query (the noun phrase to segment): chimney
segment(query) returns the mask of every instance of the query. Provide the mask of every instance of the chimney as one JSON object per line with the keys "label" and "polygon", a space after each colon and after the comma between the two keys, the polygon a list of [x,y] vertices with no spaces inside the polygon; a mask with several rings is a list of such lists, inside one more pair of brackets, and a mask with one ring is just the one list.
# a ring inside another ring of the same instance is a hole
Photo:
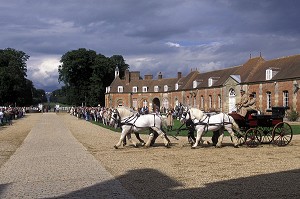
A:
{"label": "chimney", "polygon": [[153,75],[145,75],[144,78],[146,80],[152,80],[153,79]]}
{"label": "chimney", "polygon": [[128,84],[129,84],[130,81],[129,76],[129,71],[127,68],[125,71],[125,83]]}
{"label": "chimney", "polygon": [[163,73],[159,72],[158,77],[158,79],[162,79],[162,74]]}
{"label": "chimney", "polygon": [[177,74],[178,79],[182,78],[182,73],[180,72],[178,72],[178,76]]}

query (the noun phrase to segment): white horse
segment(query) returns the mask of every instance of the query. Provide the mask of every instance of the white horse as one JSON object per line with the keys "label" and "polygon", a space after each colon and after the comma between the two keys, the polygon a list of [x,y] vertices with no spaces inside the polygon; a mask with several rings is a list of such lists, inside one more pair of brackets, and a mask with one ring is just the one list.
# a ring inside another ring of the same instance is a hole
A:
{"label": "white horse", "polygon": [[[170,143],[170,141],[167,136],[165,132],[161,128],[163,124],[165,124],[166,117],[161,116],[156,114],[152,114],[140,115],[131,111],[128,108],[124,107],[118,107],[112,111],[113,118],[119,122],[121,126],[122,130],[120,139],[118,143],[114,146],[116,149],[121,146],[122,143],[126,135],[128,139],[135,147],[137,147],[137,143],[133,140],[132,141],[131,136],[130,137],[131,132],[137,132],[145,130],[150,128],[151,129],[159,134],[162,138],[166,147],[169,147]],[[154,134],[150,132],[149,138],[145,145],[147,147],[149,147],[154,136]]]}
{"label": "white horse", "polygon": [[194,122],[197,133],[196,141],[192,147],[192,148],[196,148],[200,140],[203,143],[202,137],[204,132],[211,131],[215,131],[219,130],[220,134],[216,147],[221,147],[224,135],[224,129],[226,129],[229,133],[231,137],[235,147],[238,147],[238,142],[236,137],[234,134],[233,130],[240,132],[239,127],[232,117],[227,114],[223,113],[220,113],[215,115],[209,116],[200,110],[196,108],[191,108],[185,110],[182,115],[180,120],[183,124],[186,120],[190,119]]}

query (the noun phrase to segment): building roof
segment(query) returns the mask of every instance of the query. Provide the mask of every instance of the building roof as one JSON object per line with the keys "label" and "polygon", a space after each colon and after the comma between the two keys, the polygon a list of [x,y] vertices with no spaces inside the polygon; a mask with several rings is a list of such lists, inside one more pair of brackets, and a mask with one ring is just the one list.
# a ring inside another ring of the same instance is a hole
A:
{"label": "building roof", "polygon": [[[168,91],[175,91],[175,84],[178,84],[178,90],[189,90],[193,89],[193,82],[196,81],[197,83],[196,89],[206,88],[210,86],[213,87],[218,87],[223,86],[226,81],[231,77],[240,83],[248,83],[261,82],[266,81],[266,70],[270,69],[274,71],[274,75],[270,81],[275,81],[287,79],[291,79],[300,78],[300,55],[291,56],[265,61],[261,56],[257,57],[251,58],[246,62],[243,65],[231,67],[223,69],[201,73],[198,71],[191,71],[188,75],[184,77],[168,78],[164,78],[160,77],[157,79],[140,79],[135,78],[131,81],[122,80],[117,76],[112,83],[110,92],[118,92],[118,86],[123,86],[123,92],[132,92],[132,88],[136,86],[138,88],[138,92],[142,92],[142,87],[145,86],[148,88],[148,92],[154,92],[154,87],[158,86],[159,89],[158,92],[164,92],[164,86],[168,85]],[[212,85],[209,85],[209,79],[211,79]]]}

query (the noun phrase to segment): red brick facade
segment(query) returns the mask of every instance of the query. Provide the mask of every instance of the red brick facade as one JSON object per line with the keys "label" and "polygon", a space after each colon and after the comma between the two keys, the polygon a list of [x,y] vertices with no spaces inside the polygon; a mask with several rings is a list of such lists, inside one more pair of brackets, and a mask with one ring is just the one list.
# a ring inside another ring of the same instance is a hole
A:
{"label": "red brick facade", "polygon": [[[256,97],[256,101],[257,109],[264,113],[273,106],[287,106],[296,111],[300,112],[300,99],[299,92],[297,88],[300,83],[300,55],[295,55],[274,60],[266,61],[261,57],[251,59],[242,65],[221,70],[204,73],[200,73],[197,71],[193,71],[184,78],[179,72],[177,78],[164,79],[160,73],[157,79],[153,79],[153,75],[146,75],[144,79],[139,79],[140,73],[125,71],[125,79],[121,80],[117,75],[111,86],[107,88],[105,99],[105,106],[110,107],[125,106],[137,109],[147,105],[152,110],[158,108],[162,110],[175,107],[179,103],[199,108],[205,111],[210,111],[231,112],[234,108],[234,104],[239,101],[240,95],[239,89],[245,90],[247,94],[254,93]],[[270,70],[272,75],[268,78],[267,70]]]}

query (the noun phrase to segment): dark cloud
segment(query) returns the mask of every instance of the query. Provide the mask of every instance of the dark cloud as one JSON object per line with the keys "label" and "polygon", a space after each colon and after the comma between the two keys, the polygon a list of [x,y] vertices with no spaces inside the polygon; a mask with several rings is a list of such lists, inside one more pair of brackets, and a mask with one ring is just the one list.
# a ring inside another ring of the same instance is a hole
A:
{"label": "dark cloud", "polygon": [[91,49],[106,56],[121,54],[130,65],[130,70],[140,70],[142,74],[149,73],[154,75],[161,71],[165,77],[175,77],[179,70],[186,74],[192,69],[198,68],[201,72],[242,64],[249,58],[250,54],[258,56],[260,51],[266,60],[299,53],[300,45],[300,23],[298,15],[299,1],[263,0],[259,1],[241,0],[206,0],[202,1],[192,0],[166,0],[162,1],[150,0],[146,1],[134,0],[75,0],[12,0],[8,1],[0,0],[0,49],[9,47],[21,50],[31,56],[28,65],[28,77],[32,78],[35,86],[43,88],[47,90],[60,87],[57,80],[57,69],[61,56],[68,51],[80,48]]}

